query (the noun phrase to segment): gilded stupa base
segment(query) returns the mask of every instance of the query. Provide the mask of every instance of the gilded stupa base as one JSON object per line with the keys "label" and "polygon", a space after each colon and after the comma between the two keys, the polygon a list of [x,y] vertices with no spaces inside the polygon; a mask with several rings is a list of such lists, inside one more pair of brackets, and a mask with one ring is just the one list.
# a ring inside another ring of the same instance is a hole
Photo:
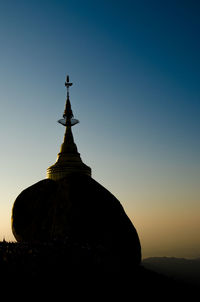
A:
{"label": "gilded stupa base", "polygon": [[56,163],[48,168],[47,171],[47,178],[51,179],[56,181],[66,177],[67,176],[71,174],[83,174],[89,176],[91,176],[91,168],[83,163],[79,155],[80,154],[73,155],[75,154],[66,154],[66,156],[63,154],[58,154],[58,159]]}

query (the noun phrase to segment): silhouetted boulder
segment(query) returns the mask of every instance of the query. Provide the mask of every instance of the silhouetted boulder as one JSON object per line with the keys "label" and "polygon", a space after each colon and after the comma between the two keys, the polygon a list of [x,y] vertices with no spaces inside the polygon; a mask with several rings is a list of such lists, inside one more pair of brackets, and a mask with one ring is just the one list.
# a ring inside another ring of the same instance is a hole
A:
{"label": "silhouetted boulder", "polygon": [[56,239],[62,241],[68,239],[80,245],[88,246],[94,250],[93,255],[95,265],[99,264],[106,270],[120,270],[136,264],[139,264],[141,260],[141,249],[139,239],[136,231],[132,223],[126,214],[121,204],[110,192],[89,176],[83,175],[72,174],[63,179],[56,181],[49,179],[42,180],[24,190],[17,198],[13,206],[12,219],[12,228],[17,241],[48,242]]}

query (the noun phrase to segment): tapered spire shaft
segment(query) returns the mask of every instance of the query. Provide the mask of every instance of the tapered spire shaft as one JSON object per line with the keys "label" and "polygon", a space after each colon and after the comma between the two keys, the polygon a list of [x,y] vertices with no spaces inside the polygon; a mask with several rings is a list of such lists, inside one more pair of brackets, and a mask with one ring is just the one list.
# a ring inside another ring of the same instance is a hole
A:
{"label": "tapered spire shaft", "polygon": [[67,89],[67,96],[65,108],[63,118],[57,121],[67,128],[66,129],[64,137],[64,140],[61,146],[60,152],[58,155],[56,163],[47,169],[47,178],[50,178],[56,180],[63,178],[68,175],[72,173],[87,174],[85,175],[91,176],[91,168],[85,165],[82,161],[79,153],[78,152],[76,144],[75,144],[72,132],[71,127],[80,121],[73,119],[73,114],[69,97],[69,87],[73,85],[69,81],[69,77],[67,75],[65,85]]}

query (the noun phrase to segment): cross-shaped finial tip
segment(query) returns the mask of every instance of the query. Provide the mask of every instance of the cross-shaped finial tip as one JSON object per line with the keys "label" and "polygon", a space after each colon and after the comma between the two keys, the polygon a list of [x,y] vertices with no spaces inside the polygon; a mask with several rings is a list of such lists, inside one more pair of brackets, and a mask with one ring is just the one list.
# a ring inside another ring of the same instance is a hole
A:
{"label": "cross-shaped finial tip", "polygon": [[65,86],[68,88],[68,87],[72,86],[73,83],[70,83],[69,80],[69,75],[67,75],[66,78]]}

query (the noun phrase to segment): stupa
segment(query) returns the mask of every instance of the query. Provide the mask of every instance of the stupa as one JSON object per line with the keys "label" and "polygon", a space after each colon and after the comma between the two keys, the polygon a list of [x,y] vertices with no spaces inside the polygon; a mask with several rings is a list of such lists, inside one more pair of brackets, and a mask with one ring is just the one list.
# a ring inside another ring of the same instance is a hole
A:
{"label": "stupa", "polygon": [[67,88],[67,97],[65,109],[63,116],[63,118],[58,121],[61,124],[66,127],[65,135],[64,137],[64,141],[61,147],[56,163],[47,169],[47,178],[57,180],[64,178],[64,177],[73,173],[91,176],[91,168],[87,166],[83,163],[77,150],[76,143],[75,145],[72,132],[71,127],[80,122],[78,120],[73,118],[73,113],[71,107],[69,96],[69,87],[73,85],[69,81],[69,76],[67,76],[65,84]]}
{"label": "stupa", "polygon": [[36,183],[22,191],[16,199],[13,206],[12,213],[12,231],[17,241],[46,242],[54,240],[63,241],[69,239],[75,242],[95,248],[108,258],[114,263],[122,265],[139,264],[141,260],[141,248],[139,238],[136,230],[131,221],[125,212],[120,202],[105,188],[92,178],[91,173],[91,168],[86,165],[82,161],[73,137],[72,130],[72,126],[76,125],[79,121],[74,119],[69,96],[69,88],[72,84],[67,76],[65,84],[67,91],[67,96],[65,110],[62,118],[58,121],[66,128],[63,142],[55,164],[51,166],[47,169],[47,178]]}

